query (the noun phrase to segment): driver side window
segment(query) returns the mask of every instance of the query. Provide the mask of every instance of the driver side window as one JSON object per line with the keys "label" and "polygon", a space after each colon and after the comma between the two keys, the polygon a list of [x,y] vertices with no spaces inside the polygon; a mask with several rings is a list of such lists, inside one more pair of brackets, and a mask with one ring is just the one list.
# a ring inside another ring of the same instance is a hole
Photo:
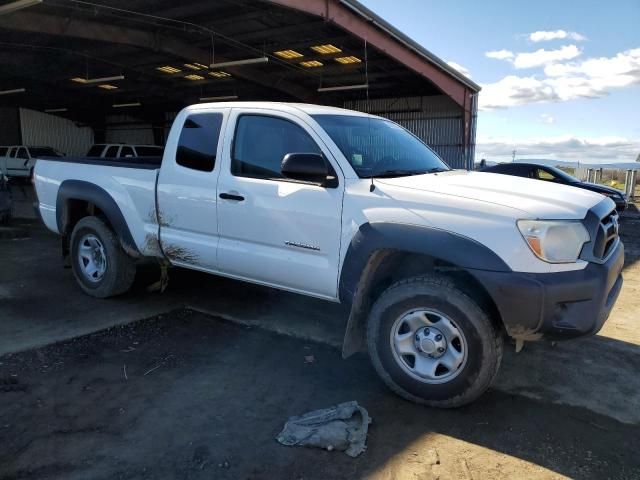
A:
{"label": "driver side window", "polygon": [[555,181],[556,177],[549,172],[545,170],[541,169],[536,169],[536,178],[546,181]]}
{"label": "driver side window", "polygon": [[283,178],[281,171],[281,163],[284,156],[289,153],[322,153],[318,146],[305,130],[291,121],[275,117],[260,115],[245,114],[239,117],[236,128],[232,152],[231,173],[235,176],[269,179],[276,179]]}

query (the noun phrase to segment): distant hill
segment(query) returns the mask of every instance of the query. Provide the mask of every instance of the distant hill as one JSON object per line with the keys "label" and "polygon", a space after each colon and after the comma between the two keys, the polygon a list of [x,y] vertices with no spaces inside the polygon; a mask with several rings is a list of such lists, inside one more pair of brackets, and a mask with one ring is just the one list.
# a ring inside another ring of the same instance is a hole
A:
{"label": "distant hill", "polygon": [[[549,166],[572,168],[577,168],[579,164],[576,162],[548,159],[525,158],[516,159],[516,163],[534,163]],[[616,169],[640,169],[640,163],[636,162],[623,162],[619,163],[580,163],[580,167],[593,168]],[[485,165],[490,166],[500,163],[510,163],[508,162],[499,162],[487,160]],[[477,161],[476,165],[480,163]]]}

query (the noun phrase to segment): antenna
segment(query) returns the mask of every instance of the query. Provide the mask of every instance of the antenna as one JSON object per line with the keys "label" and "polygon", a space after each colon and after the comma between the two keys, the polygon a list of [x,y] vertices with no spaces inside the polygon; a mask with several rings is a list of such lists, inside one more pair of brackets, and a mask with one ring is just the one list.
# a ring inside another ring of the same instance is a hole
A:
{"label": "antenna", "polygon": [[514,149],[512,152],[512,162],[516,163],[515,162],[515,161],[517,150]]}
{"label": "antenna", "polygon": [[364,44],[364,49],[365,69],[365,73],[366,95],[366,104],[367,112],[369,115],[371,110],[370,105],[369,89],[368,68],[368,57],[367,40],[365,37]]}
{"label": "antenna", "polygon": [[[370,105],[369,89],[368,68],[368,57],[367,40],[365,37],[364,44],[365,75],[366,93],[366,113],[369,115],[371,110]],[[369,191],[372,192],[375,190],[374,178],[373,173],[370,177],[370,184]],[[368,121],[367,121],[369,133],[369,148],[371,152],[371,132],[370,123],[371,119],[368,116]]]}
{"label": "antenna", "polygon": [[212,30],[210,34],[211,40],[211,64],[215,64],[215,35],[213,31]]}

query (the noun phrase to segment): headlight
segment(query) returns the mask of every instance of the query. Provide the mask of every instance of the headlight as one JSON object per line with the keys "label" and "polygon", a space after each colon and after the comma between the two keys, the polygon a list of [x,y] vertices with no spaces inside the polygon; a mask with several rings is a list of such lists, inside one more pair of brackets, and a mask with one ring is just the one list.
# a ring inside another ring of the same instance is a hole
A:
{"label": "headlight", "polygon": [[566,221],[518,220],[517,225],[526,242],[537,257],[549,263],[571,263],[576,261],[584,244],[590,240],[588,232],[580,221]]}

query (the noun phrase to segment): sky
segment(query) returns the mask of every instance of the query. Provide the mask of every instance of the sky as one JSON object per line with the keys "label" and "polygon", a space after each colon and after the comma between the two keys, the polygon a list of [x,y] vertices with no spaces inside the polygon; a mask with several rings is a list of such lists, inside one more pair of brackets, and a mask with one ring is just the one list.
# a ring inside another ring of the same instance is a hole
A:
{"label": "sky", "polygon": [[640,152],[640,0],[538,0],[531,2],[508,0],[475,1],[469,0],[444,1],[438,0],[359,0],[366,6],[482,87],[479,97],[476,160],[506,161],[512,159],[512,151],[516,149],[516,158],[544,158],[587,163],[635,161]]}

